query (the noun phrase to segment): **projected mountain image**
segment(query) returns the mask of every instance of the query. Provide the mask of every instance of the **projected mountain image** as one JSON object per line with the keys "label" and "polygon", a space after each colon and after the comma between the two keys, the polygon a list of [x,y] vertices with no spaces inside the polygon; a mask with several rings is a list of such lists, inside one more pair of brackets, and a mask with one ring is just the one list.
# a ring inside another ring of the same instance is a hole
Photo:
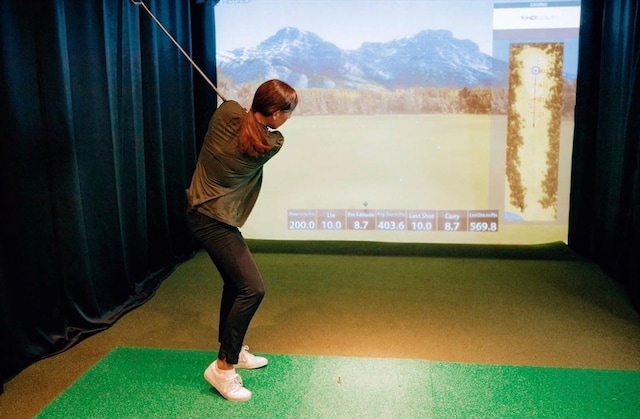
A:
{"label": "projected mountain image", "polygon": [[357,50],[346,50],[324,40],[316,34],[287,26],[253,48],[241,48],[217,53],[218,70],[234,84],[239,84],[272,78],[280,78],[299,88],[391,90],[419,87],[453,88],[476,87],[504,87],[508,79],[508,64],[481,52],[474,41],[457,39],[447,30],[424,30],[413,36],[382,43],[365,42]]}

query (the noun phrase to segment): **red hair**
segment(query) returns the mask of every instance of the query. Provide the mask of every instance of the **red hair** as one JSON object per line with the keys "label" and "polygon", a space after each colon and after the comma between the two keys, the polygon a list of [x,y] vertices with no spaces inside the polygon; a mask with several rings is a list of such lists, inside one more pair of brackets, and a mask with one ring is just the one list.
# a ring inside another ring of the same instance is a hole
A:
{"label": "red hair", "polygon": [[251,109],[243,119],[240,129],[239,142],[241,150],[247,155],[253,157],[259,157],[272,148],[265,138],[265,127],[256,120],[255,113],[257,112],[266,117],[273,115],[276,111],[287,112],[292,112],[298,104],[298,97],[296,91],[286,83],[282,81],[274,79],[265,82],[259,86],[255,93]]}

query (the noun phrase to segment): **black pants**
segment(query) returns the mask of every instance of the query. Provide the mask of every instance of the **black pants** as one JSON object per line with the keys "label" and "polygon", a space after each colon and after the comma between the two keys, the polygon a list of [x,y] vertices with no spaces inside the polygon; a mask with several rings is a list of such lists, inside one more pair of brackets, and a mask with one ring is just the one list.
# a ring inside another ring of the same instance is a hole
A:
{"label": "black pants", "polygon": [[188,225],[195,239],[199,241],[206,250],[219,272],[223,280],[223,288],[220,311],[218,339],[220,344],[218,358],[232,364],[237,364],[239,356],[248,327],[265,294],[264,283],[257,266],[239,229],[203,215],[193,210],[187,210],[187,219]]}

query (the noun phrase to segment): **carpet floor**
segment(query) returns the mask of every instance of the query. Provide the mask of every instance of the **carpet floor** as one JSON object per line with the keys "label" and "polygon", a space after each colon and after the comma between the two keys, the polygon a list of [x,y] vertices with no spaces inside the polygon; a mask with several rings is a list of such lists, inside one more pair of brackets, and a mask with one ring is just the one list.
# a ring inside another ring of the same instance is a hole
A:
{"label": "carpet floor", "polygon": [[245,386],[253,391],[254,397],[248,402],[232,403],[223,399],[202,377],[203,371],[216,355],[212,352],[204,351],[120,347],[113,350],[50,404],[39,413],[38,419],[75,417],[108,418],[357,418],[534,418],[578,417],[583,418],[638,418],[637,408],[640,404],[640,371],[605,370],[476,364],[400,359],[266,354],[271,363],[260,370],[240,370]]}
{"label": "carpet floor", "polygon": [[[265,280],[267,294],[244,340],[256,353],[273,354],[266,370],[242,373],[254,396],[250,402],[237,404],[224,401],[201,377],[217,348],[217,323],[222,280],[205,252],[199,252],[170,275],[147,303],[123,316],[111,327],[54,356],[36,362],[7,383],[0,399],[0,419],[19,419],[40,417],[278,417],[319,417],[323,415],[361,417],[373,411],[373,417],[410,417],[419,408],[417,417],[479,417],[640,418],[637,413],[627,410],[632,401],[629,391],[640,394],[640,318],[621,287],[606,276],[598,266],[575,255],[563,244],[512,247],[333,243],[250,243]],[[111,358],[128,353],[115,348],[152,348],[174,351],[145,354],[144,350],[131,351],[142,358],[122,368],[121,379],[105,378],[107,388],[92,381]],[[81,386],[90,386],[85,402],[64,407]],[[91,411],[105,400],[114,402],[104,411]],[[285,399],[275,398],[275,390],[284,388]],[[169,412],[141,410],[170,408]],[[179,410],[183,399],[188,412]]]}

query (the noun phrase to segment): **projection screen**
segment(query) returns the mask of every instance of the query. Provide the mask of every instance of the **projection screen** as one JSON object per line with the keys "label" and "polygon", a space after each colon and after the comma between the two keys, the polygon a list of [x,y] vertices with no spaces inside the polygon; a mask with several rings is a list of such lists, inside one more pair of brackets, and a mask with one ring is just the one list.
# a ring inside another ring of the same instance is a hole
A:
{"label": "projection screen", "polygon": [[289,240],[331,240],[440,243],[529,244],[566,241],[581,1],[524,2],[472,0],[305,0],[222,0],[215,6],[218,86],[225,96],[249,108],[255,88],[266,79],[280,78],[296,88],[301,102],[291,118],[280,130],[286,138],[283,149],[265,166],[263,188],[254,211],[242,231],[246,238]]}

